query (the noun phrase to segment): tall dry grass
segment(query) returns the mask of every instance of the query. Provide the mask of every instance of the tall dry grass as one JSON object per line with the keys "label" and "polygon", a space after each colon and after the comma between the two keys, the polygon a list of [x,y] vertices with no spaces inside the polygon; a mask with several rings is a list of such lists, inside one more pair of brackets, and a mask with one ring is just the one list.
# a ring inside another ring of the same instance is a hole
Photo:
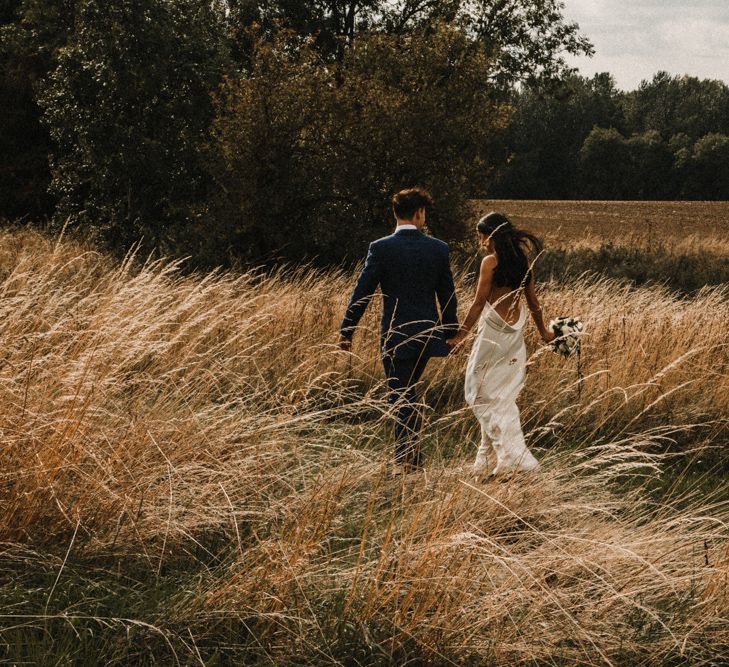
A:
{"label": "tall dry grass", "polygon": [[[431,407],[425,435],[428,473],[398,482],[387,478],[391,425],[376,350],[376,314],[368,312],[350,358],[336,349],[336,330],[353,277],[305,270],[263,274],[182,276],[170,262],[115,263],[87,248],[21,231],[0,236],[0,427],[3,465],[0,475],[0,542],[4,551],[0,599],[13,600],[0,615],[0,634],[10,657],[27,656],[34,640],[59,651],[52,620],[93,629],[94,654],[124,662],[236,663],[393,664],[426,659],[435,664],[665,664],[670,661],[702,664],[729,659],[729,509],[724,486],[693,486],[678,478],[654,491],[674,457],[726,444],[729,393],[729,293],[719,286],[682,299],[659,287],[634,289],[612,280],[583,280],[571,286],[545,285],[540,290],[547,314],[578,314],[587,323],[580,369],[540,347],[529,329],[530,369],[521,405],[530,444],[544,464],[544,472],[533,479],[478,483],[467,471],[477,440],[477,423],[463,407],[461,387],[465,357],[433,361],[423,384]],[[156,599],[152,609],[109,616],[99,612],[98,599],[131,595],[140,589]],[[100,642],[111,627],[142,628],[165,639],[155,645],[131,635]],[[103,569],[106,590],[84,572]],[[47,571],[50,585],[42,590],[32,576]],[[466,304],[471,287],[460,279],[461,302]],[[73,575],[73,604],[64,582]],[[161,595],[160,581],[177,582]],[[66,656],[79,659],[70,641]]]}

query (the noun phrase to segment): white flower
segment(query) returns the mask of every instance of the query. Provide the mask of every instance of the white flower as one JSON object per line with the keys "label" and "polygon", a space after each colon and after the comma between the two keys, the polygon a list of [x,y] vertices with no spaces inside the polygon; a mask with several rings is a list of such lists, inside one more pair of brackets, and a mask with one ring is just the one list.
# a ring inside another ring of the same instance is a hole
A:
{"label": "white flower", "polygon": [[549,326],[556,336],[556,339],[551,344],[554,351],[560,353],[563,357],[568,357],[576,353],[579,354],[581,347],[580,340],[580,336],[583,330],[583,323],[576,317],[560,317],[550,321]]}

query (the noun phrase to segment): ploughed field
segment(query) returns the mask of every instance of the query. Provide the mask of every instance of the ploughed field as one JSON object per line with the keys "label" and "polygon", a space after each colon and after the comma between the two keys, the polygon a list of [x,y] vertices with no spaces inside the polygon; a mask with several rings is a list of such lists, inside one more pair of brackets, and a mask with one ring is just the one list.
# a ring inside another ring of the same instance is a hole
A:
{"label": "ploughed field", "polygon": [[540,233],[547,243],[561,247],[580,247],[588,240],[616,244],[663,244],[673,247],[685,247],[689,241],[703,248],[726,252],[729,241],[729,202],[705,201],[584,201],[534,200],[484,200],[476,203],[477,215],[493,210],[504,212],[513,217],[514,221]]}
{"label": "ploughed field", "polygon": [[[23,231],[0,233],[0,659],[11,664],[407,664],[723,664],[729,658],[729,284],[721,281],[726,205],[620,203],[486,202],[547,236],[545,263],[573,262],[574,272],[543,268],[539,288],[546,316],[579,315],[586,325],[581,358],[563,360],[541,345],[528,325],[529,375],[520,403],[528,443],[544,467],[535,478],[480,482],[470,475],[479,428],[463,401],[464,356],[432,361],[423,384],[429,408],[424,440],[428,473],[401,481],[388,478],[391,422],[377,352],[377,308],[370,308],[349,357],[336,349],[337,327],[355,276],[341,271],[182,275],[171,262],[119,264],[88,247]],[[679,223],[653,230],[637,255],[623,255],[622,275],[607,268],[632,232],[632,218],[659,220],[672,206],[714,213],[714,221],[688,242]],[[713,247],[708,286],[670,285],[661,272],[693,260]],[[464,312],[474,287],[470,265],[456,270],[461,308]],[[643,277],[631,274],[640,258],[648,258]],[[577,266],[593,251],[589,272]],[[587,234],[579,215],[595,224]]]}
{"label": "ploughed field", "polygon": [[506,213],[516,225],[526,227],[541,236],[545,243],[545,253],[537,264],[537,275],[542,279],[573,280],[584,273],[596,272],[605,276],[628,279],[634,283],[659,282],[681,291],[694,291],[708,284],[715,285],[729,282],[729,202],[683,201],[677,202],[630,201],[542,201],[489,200],[474,202],[474,219],[493,209]]}

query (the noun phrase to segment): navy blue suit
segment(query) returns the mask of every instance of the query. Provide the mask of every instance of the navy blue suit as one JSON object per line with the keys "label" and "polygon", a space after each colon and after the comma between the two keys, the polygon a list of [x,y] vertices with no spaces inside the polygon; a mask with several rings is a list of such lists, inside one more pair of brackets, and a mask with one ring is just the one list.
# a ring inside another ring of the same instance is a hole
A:
{"label": "navy blue suit", "polygon": [[358,278],[340,328],[343,337],[350,339],[378,286],[383,296],[380,343],[384,368],[390,390],[389,401],[398,404],[395,431],[397,443],[396,462],[417,465],[421,463],[417,440],[421,419],[415,404],[417,400],[414,386],[419,380],[430,356],[447,356],[448,350],[445,340],[458,330],[457,304],[447,244],[413,229],[403,229],[370,244],[365,264]]}

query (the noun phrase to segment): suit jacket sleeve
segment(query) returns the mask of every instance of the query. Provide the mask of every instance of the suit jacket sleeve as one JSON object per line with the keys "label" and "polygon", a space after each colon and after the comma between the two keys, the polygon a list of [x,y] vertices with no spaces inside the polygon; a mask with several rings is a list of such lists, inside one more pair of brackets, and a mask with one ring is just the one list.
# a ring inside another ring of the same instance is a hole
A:
{"label": "suit jacket sleeve", "polygon": [[457,300],[453,278],[450,263],[449,252],[446,248],[445,259],[445,265],[441,271],[436,289],[437,296],[441,311],[441,321],[446,334],[454,334],[458,331]]}
{"label": "suit jacket sleeve", "polygon": [[340,327],[340,332],[343,338],[351,339],[356,328],[380,282],[382,266],[371,243],[364,266],[358,278]]}

